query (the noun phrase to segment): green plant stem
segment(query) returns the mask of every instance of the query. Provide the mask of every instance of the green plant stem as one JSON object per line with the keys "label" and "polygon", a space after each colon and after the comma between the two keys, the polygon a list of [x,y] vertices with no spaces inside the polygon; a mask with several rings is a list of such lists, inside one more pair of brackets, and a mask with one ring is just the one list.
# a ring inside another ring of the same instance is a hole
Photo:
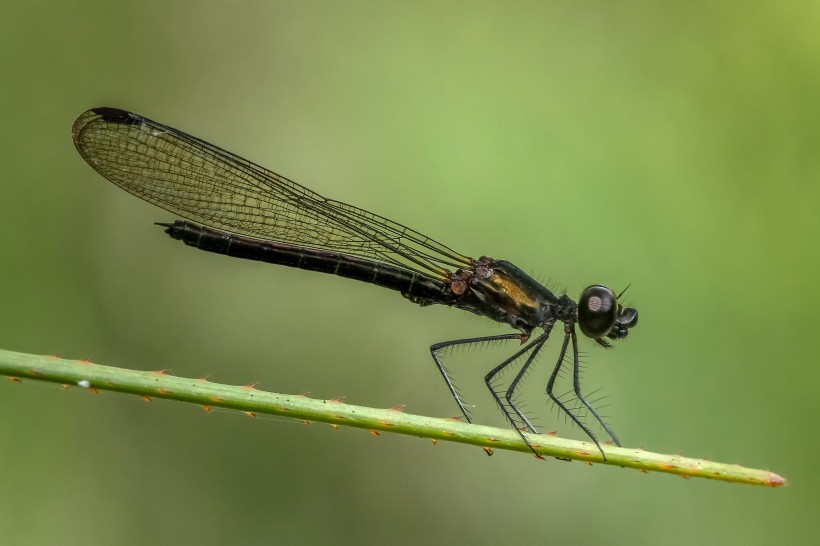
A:
{"label": "green plant stem", "polygon": [[[356,427],[373,431],[392,432],[436,440],[466,443],[489,449],[503,449],[532,453],[515,431],[471,424],[453,419],[435,418],[407,414],[395,409],[378,409],[351,405],[334,400],[318,400],[299,395],[288,395],[261,391],[249,386],[233,386],[213,383],[206,380],[175,377],[162,372],[137,371],[100,365],[85,361],[67,360],[52,356],[39,356],[0,350],[0,373],[13,380],[32,379],[82,388],[95,392],[106,390],[138,395],[147,399],[162,398],[197,404],[209,409],[213,407],[231,408],[250,414],[270,414],[302,420]],[[527,435],[535,450],[543,456],[564,458],[636,469],[642,471],[652,471],[772,487],[783,485],[786,481],[778,475],[768,471],[674,455],[652,453],[641,449],[603,446],[608,459],[604,462],[596,447],[591,443],[566,439],[548,435]]]}

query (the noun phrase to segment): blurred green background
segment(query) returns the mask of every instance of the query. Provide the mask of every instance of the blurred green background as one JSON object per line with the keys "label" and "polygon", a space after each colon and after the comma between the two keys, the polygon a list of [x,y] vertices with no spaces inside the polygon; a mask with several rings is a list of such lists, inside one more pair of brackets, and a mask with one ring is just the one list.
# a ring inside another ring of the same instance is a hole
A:
{"label": "blurred green background", "polygon": [[[329,195],[396,219],[468,254],[508,259],[575,298],[587,284],[632,285],[626,301],[640,310],[641,323],[613,352],[585,343],[588,391],[606,385],[607,414],[625,445],[772,469],[790,480],[788,487],[774,490],[548,460],[503,451],[488,459],[478,448],[390,435],[218,413],[171,402],[144,403],[130,396],[61,390],[51,385],[0,383],[0,529],[3,544],[283,543],[446,544],[802,544],[816,537],[818,429],[817,295],[820,186],[820,8],[816,2],[598,2],[592,3],[152,2],[5,2],[0,10],[0,90],[2,177],[0,188],[0,344],[4,349],[77,358],[137,369],[171,368],[175,374],[327,398],[440,416],[458,413],[426,349],[432,342],[509,330],[457,310],[414,307],[392,292],[329,276],[234,260],[185,248],[151,225],[174,217],[124,193],[94,173],[75,152],[69,131],[75,117],[92,106],[123,107],[204,138]],[[454,369],[486,423],[501,423],[479,380],[497,357],[473,350],[451,357]],[[529,403],[543,429],[580,439],[584,436],[557,417],[538,394]],[[540,362],[529,383],[543,389],[554,352]]]}

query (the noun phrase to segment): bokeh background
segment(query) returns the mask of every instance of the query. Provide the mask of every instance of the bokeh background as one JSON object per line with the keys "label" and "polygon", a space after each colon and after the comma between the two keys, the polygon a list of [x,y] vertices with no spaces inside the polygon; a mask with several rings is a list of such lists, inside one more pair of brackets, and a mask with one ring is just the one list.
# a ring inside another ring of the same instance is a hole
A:
{"label": "bokeh background", "polygon": [[[0,10],[0,234],[0,346],[9,350],[65,356],[136,369],[171,369],[177,374],[324,398],[343,396],[352,403],[446,417],[457,413],[426,348],[436,341],[508,330],[454,309],[414,307],[392,292],[329,276],[234,260],[189,249],[165,237],[151,222],[174,219],[105,182],[80,159],[70,140],[71,123],[87,107],[120,106],[195,134],[329,195],[397,219],[469,254],[506,258],[573,298],[591,282],[630,288],[626,300],[641,312],[640,325],[612,352],[585,345],[588,389],[605,386],[608,417],[626,445],[771,469],[791,481],[777,490],[549,461],[503,451],[489,459],[477,448],[349,429],[205,412],[198,407],[33,384],[0,383],[0,532],[3,544],[309,544],[524,544],[805,544],[817,538],[818,378],[818,205],[820,201],[820,6],[815,2],[175,2],[4,2]],[[501,423],[479,381],[498,354],[467,350],[450,360],[485,423]],[[538,397],[552,362],[546,357],[528,381],[537,387],[529,407],[544,429],[583,439]]]}

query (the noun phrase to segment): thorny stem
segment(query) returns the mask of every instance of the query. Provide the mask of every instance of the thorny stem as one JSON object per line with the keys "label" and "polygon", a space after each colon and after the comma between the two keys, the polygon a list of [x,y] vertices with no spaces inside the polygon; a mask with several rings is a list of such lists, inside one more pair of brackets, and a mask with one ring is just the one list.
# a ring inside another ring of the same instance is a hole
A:
{"label": "thorny stem", "polygon": [[[288,395],[261,391],[249,386],[233,386],[213,383],[206,380],[175,377],[162,372],[137,371],[94,364],[87,361],[67,360],[52,356],[39,356],[0,350],[0,374],[8,376],[10,380],[32,379],[83,388],[95,392],[105,390],[133,394],[147,399],[162,398],[198,404],[208,409],[212,407],[230,408],[250,414],[270,414],[302,420],[356,427],[373,431],[391,432],[436,440],[460,442],[490,449],[502,449],[526,452],[531,450],[514,430],[475,425],[453,419],[436,418],[407,414],[395,409],[378,409],[351,405],[334,400],[318,400],[299,395]],[[640,449],[603,446],[608,459],[604,463],[597,448],[591,443],[560,438],[556,436],[527,434],[530,443],[539,455],[636,469],[644,472],[652,471],[772,487],[783,485],[786,479],[769,471],[747,468],[736,465],[650,452]]]}

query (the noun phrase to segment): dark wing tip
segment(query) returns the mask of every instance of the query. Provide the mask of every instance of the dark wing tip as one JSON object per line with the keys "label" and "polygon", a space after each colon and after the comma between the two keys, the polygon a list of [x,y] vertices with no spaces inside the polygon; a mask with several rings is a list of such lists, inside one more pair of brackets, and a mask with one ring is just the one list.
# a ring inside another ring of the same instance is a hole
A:
{"label": "dark wing tip", "polygon": [[110,107],[97,107],[86,111],[77,118],[72,127],[72,133],[74,142],[81,154],[80,144],[84,130],[95,122],[99,122],[122,125],[134,125],[142,123],[144,120],[140,116],[121,109]]}
{"label": "dark wing tip", "polygon": [[108,123],[129,124],[139,123],[139,117],[127,111],[121,109],[110,107],[99,107],[89,110],[89,111]]}
{"label": "dark wing tip", "polygon": [[74,132],[76,133],[84,127],[96,121],[102,121],[107,123],[128,125],[141,123],[144,120],[140,116],[121,109],[110,107],[96,107],[88,110],[80,115],[74,122]]}

